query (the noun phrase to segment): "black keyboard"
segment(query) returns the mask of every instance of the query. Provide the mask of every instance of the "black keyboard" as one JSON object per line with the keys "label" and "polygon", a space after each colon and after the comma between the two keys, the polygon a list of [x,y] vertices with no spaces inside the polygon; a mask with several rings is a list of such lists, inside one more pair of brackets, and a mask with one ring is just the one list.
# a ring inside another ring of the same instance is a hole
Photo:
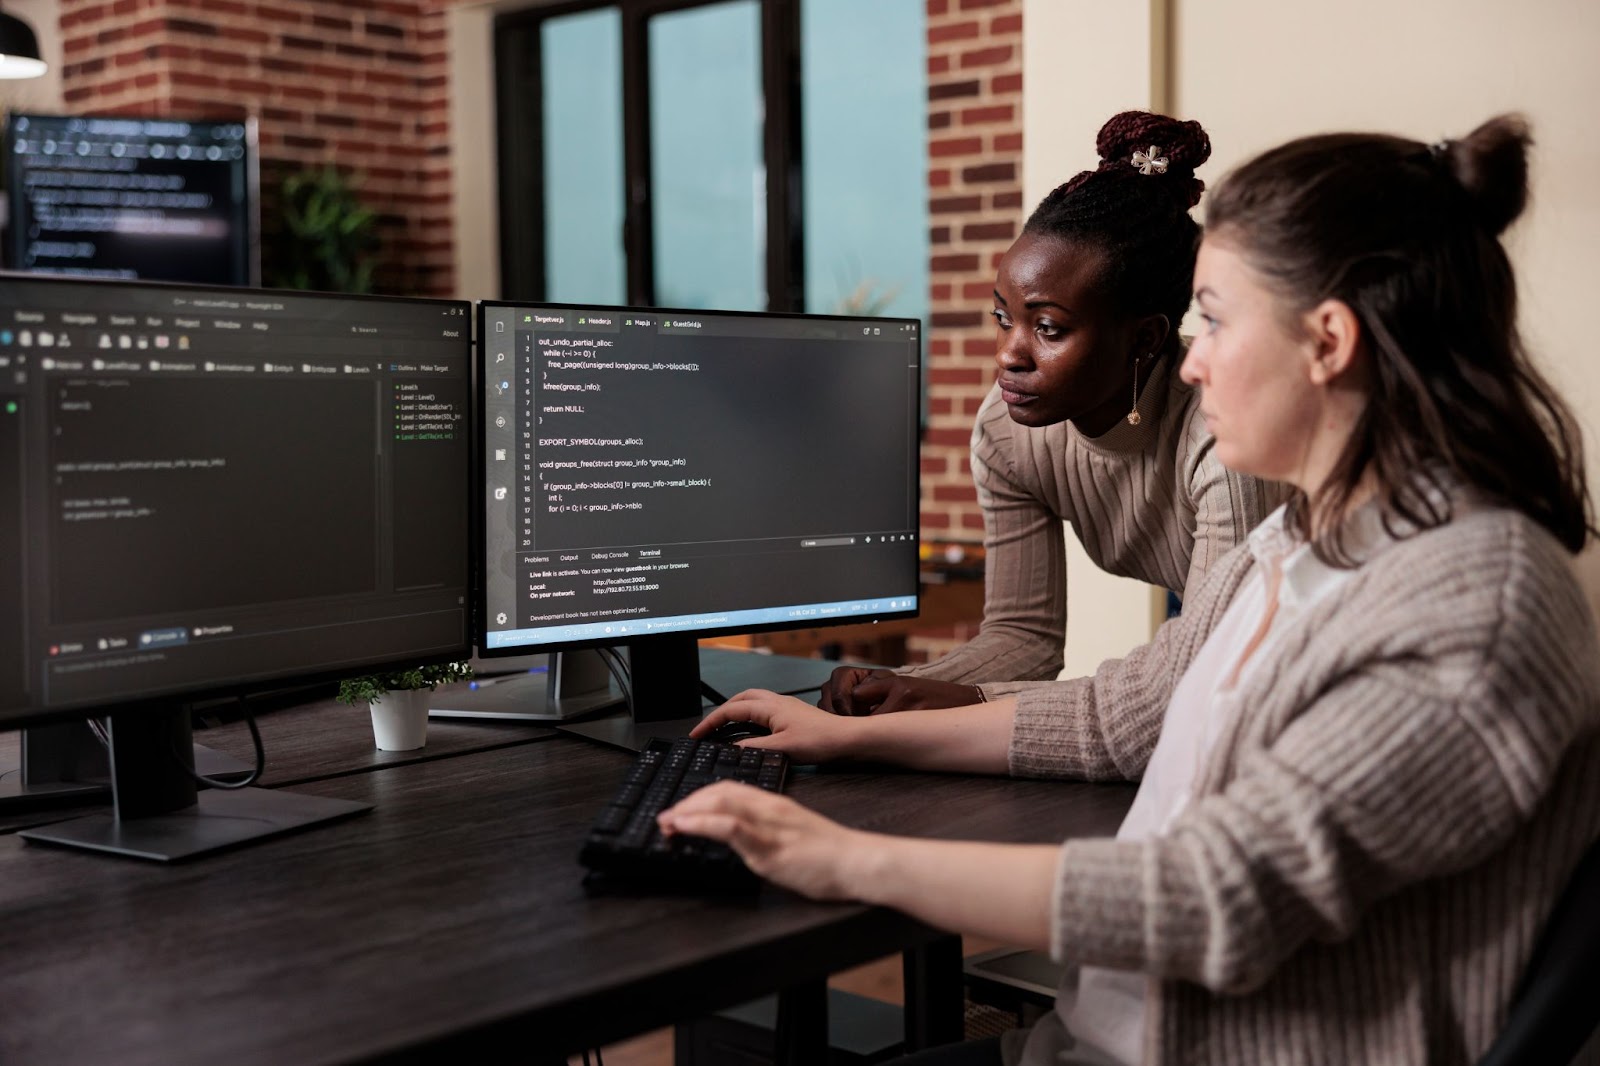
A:
{"label": "black keyboard", "polygon": [[759,880],[729,846],[711,840],[679,834],[664,838],[657,827],[656,815],[701,786],[726,778],[741,781],[775,792],[782,792],[787,782],[788,760],[785,754],[706,740],[657,738],[639,752],[614,797],[597,818],[581,850],[579,862],[589,870],[592,888],[611,882],[630,882],[639,887],[684,889],[699,891],[748,891],[757,888]]}

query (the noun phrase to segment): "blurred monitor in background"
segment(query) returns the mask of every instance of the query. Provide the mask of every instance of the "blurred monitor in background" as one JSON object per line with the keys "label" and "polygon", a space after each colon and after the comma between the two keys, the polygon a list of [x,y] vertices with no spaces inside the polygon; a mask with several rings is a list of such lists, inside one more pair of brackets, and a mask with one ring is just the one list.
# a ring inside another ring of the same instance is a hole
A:
{"label": "blurred monitor in background", "polygon": [[259,283],[256,129],[253,120],[185,120],[108,116],[67,116],[14,113],[7,120],[4,149],[9,221],[5,260],[12,269],[26,272],[250,286]]}

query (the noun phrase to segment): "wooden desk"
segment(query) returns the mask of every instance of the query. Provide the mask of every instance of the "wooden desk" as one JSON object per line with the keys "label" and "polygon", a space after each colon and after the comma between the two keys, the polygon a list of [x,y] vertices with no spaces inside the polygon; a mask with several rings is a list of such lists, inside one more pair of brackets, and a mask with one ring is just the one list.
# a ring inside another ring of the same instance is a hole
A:
{"label": "wooden desk", "polygon": [[[294,786],[300,783],[545,740],[557,735],[553,727],[523,722],[429,719],[425,747],[409,751],[383,751],[376,748],[369,710],[327,700],[269,713],[257,720],[267,758],[262,787]],[[247,727],[241,723],[195,731],[195,740],[253,766],[254,748]]]}
{"label": "wooden desk", "polygon": [[[166,867],[0,839],[0,1056],[8,1066],[47,1062],[142,1064],[225,1062],[231,1066],[397,1061],[500,1061],[490,1047],[510,1040],[520,1061],[598,1046],[939,939],[937,933],[895,912],[854,904],[812,904],[771,888],[748,901],[679,896],[591,897],[581,889],[576,853],[593,814],[610,796],[629,755],[565,737],[320,779],[296,790],[373,803],[371,814],[184,865]],[[1113,833],[1133,795],[1130,788],[931,775],[801,772],[790,790],[801,801],[848,824],[926,836],[1039,842]]]}
{"label": "wooden desk", "polygon": [[[279,705],[257,718],[267,759],[261,787],[278,787],[546,739],[557,735],[552,726],[513,721],[431,718],[424,749],[390,753],[375,748],[368,710],[326,698],[296,705]],[[766,687],[788,692],[823,683],[830,670],[813,660],[707,647],[700,651],[702,678],[726,696],[749,687]],[[107,799],[52,807],[46,804],[22,811],[0,810],[0,834],[78,816],[111,803]],[[254,748],[247,728],[241,721],[195,731],[196,742],[253,766]],[[0,774],[19,774],[20,756],[19,732],[0,732]]]}
{"label": "wooden desk", "polygon": [[[375,748],[369,712],[330,699],[272,711],[257,718],[266,758],[261,787],[280,787],[330,777],[373,770],[545,739],[557,735],[551,727],[521,723],[431,720],[425,747],[414,751],[388,752]],[[47,805],[28,810],[0,812],[0,834],[80,816],[110,806],[109,795],[102,801],[52,807]],[[254,766],[254,749],[247,727],[239,721],[212,728],[195,729],[194,741]],[[0,732],[0,772],[20,773],[20,732]]]}

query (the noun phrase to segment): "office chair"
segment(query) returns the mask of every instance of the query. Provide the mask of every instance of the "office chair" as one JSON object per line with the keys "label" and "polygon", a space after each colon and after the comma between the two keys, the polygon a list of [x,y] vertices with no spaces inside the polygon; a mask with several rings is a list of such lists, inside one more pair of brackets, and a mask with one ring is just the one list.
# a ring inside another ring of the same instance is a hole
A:
{"label": "office chair", "polygon": [[1014,1015],[1017,1027],[1025,1026],[1052,1008],[1065,967],[1051,960],[1046,952],[1007,947],[973,954],[963,958],[963,981],[970,1003],[991,1007]]}
{"label": "office chair", "polygon": [[1564,1066],[1574,1060],[1600,1022],[1600,839],[1587,850],[1548,918],[1512,1006],[1507,1023],[1478,1066]]}

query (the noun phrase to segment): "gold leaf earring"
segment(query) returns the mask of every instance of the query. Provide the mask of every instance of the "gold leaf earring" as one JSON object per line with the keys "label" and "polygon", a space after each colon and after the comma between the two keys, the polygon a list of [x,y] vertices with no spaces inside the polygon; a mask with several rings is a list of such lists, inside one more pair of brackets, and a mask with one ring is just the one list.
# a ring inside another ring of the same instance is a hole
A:
{"label": "gold leaf earring", "polygon": [[1140,424],[1142,418],[1137,408],[1138,394],[1138,381],[1139,357],[1134,360],[1133,405],[1126,419],[1129,425],[1136,426]]}

